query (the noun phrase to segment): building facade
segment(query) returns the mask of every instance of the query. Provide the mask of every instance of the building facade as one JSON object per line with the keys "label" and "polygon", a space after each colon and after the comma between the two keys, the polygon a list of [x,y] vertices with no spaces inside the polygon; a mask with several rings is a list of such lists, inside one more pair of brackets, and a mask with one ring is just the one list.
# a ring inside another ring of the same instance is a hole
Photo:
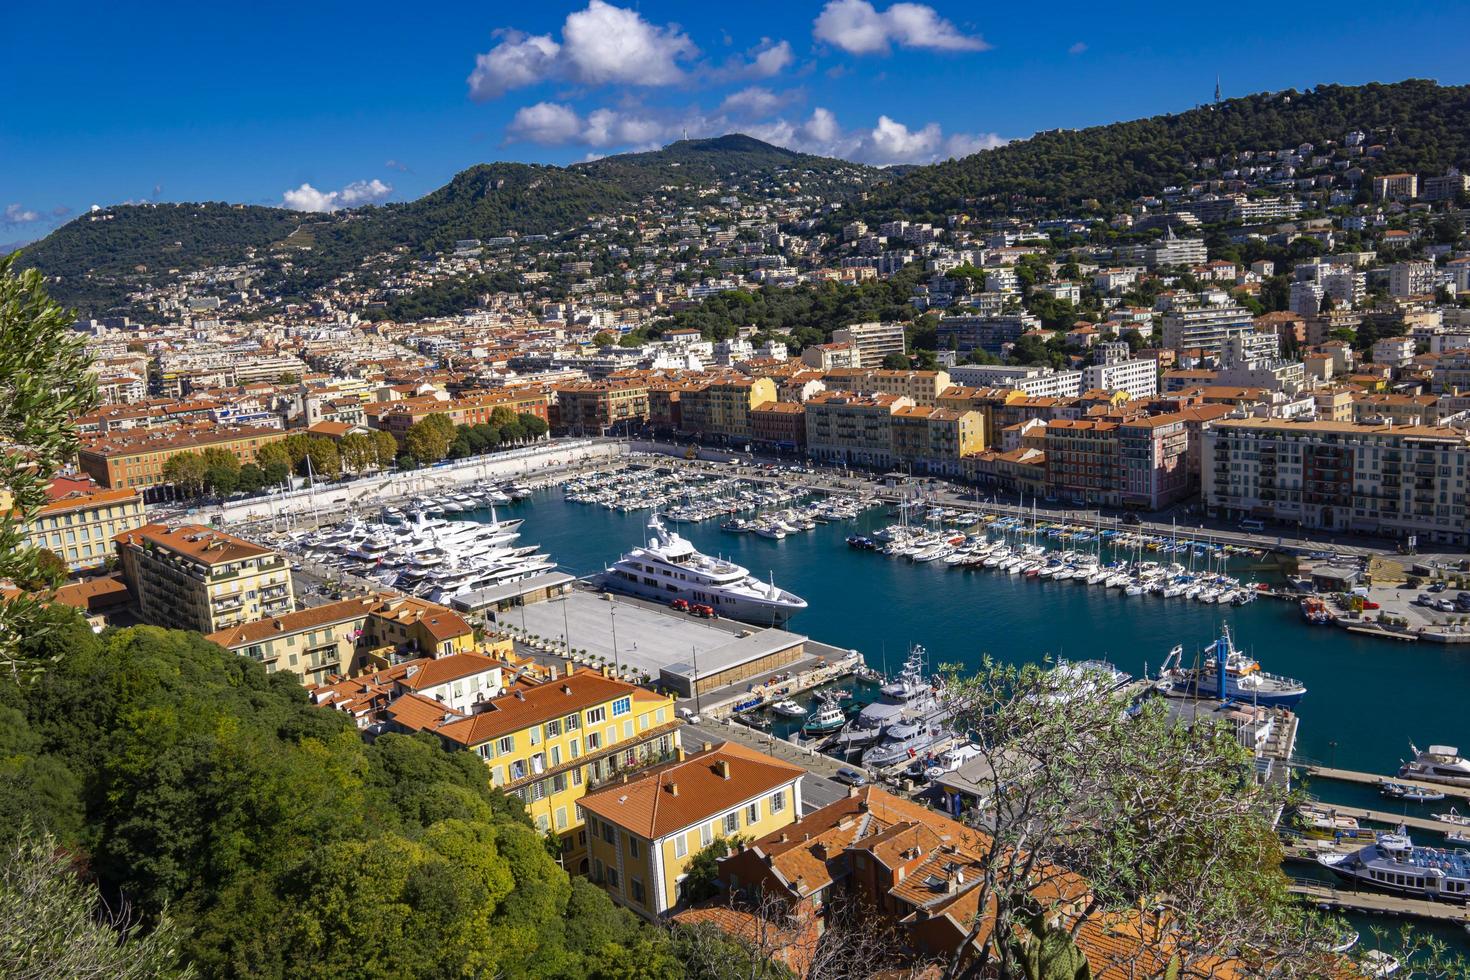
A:
{"label": "building facade", "polygon": [[147,525],[120,535],[115,541],[123,575],[137,600],[141,617],[151,625],[211,633],[294,609],[294,594],[289,561],[273,550],[219,530],[195,524],[171,528],[161,525]]}

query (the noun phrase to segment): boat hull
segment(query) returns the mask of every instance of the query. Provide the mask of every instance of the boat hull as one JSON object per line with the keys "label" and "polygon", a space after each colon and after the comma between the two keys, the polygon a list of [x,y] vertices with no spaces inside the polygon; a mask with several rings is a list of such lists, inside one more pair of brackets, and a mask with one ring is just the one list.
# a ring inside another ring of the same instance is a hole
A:
{"label": "boat hull", "polygon": [[780,625],[786,623],[792,615],[807,607],[803,599],[799,606],[785,603],[774,603],[743,596],[719,595],[717,604],[711,602],[712,597],[707,591],[684,588],[670,591],[662,585],[648,586],[641,582],[634,582],[617,575],[605,574],[600,576],[598,584],[606,590],[667,603],[677,599],[682,599],[692,604],[711,604],[719,616],[738,620],[756,625]]}

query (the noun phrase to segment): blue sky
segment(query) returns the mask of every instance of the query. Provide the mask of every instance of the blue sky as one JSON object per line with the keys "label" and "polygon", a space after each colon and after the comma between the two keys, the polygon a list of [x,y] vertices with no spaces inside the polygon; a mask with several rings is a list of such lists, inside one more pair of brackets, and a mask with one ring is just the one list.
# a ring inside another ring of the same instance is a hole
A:
{"label": "blue sky", "polygon": [[1253,7],[1123,2],[994,5],[833,0],[725,4],[580,0],[576,3],[382,3],[128,4],[56,0],[10,7],[0,45],[0,243],[34,238],[89,206],[148,200],[229,200],[318,210],[421,196],[473,163],[502,159],[563,163],[693,136],[742,131],[797,148],[880,164],[933,161],[1053,127],[1076,127],[1189,108],[1210,98],[1217,71],[1226,94],[1428,76],[1448,85],[1470,82],[1462,41],[1465,4],[1397,3],[1386,21],[1381,6],[1306,2],[1272,8],[1268,19],[1252,20]]}

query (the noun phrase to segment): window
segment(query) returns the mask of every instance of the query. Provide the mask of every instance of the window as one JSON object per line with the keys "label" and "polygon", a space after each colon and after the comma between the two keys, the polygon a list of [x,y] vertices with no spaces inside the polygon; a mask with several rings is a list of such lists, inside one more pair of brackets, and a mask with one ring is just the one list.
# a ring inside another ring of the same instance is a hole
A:
{"label": "window", "polygon": [[770,799],[770,810],[772,814],[781,813],[785,808],[785,791],[783,790],[772,795]]}
{"label": "window", "polygon": [[586,737],[588,751],[595,751],[601,747],[601,734],[594,732],[589,732]]}
{"label": "window", "polygon": [[549,821],[545,814],[536,817],[536,823],[538,830],[544,833],[549,832]]}
{"label": "window", "polygon": [[723,822],[725,834],[730,835],[737,833],[740,827],[740,818],[738,810],[725,815]]}
{"label": "window", "polygon": [[561,724],[559,720],[554,720],[546,723],[546,737],[549,739],[559,736],[561,732]]}
{"label": "window", "polygon": [[551,764],[553,767],[561,764],[561,750],[560,746],[551,746],[550,751]]}
{"label": "window", "polygon": [[634,725],[631,719],[623,722],[623,739],[631,739],[634,734]]}
{"label": "window", "polygon": [[[555,820],[555,825],[558,830],[564,830],[567,826],[567,811],[565,807],[560,807],[556,809]],[[570,839],[568,839],[567,844],[570,845]]]}
{"label": "window", "polygon": [[631,697],[624,697],[613,702],[612,709],[613,716],[616,717],[626,714],[631,710]]}
{"label": "window", "polygon": [[580,726],[580,719],[578,715],[574,713],[567,716],[564,720],[564,726],[566,731],[570,731],[577,730]]}
{"label": "window", "polygon": [[645,894],[642,882],[636,878],[632,878],[631,882],[632,896],[633,900],[640,904],[645,904]]}
{"label": "window", "polygon": [[514,736],[510,735],[501,738],[498,743],[497,750],[500,754],[508,754],[514,751]]}
{"label": "window", "polygon": [[748,805],[747,810],[747,824],[754,824],[758,822],[760,818],[759,805],[759,801],[755,801]]}
{"label": "window", "polygon": [[613,867],[610,866],[606,868],[606,872],[609,885],[614,888],[619,887],[619,878],[617,870]]}
{"label": "window", "polygon": [[541,743],[541,726],[532,726],[528,731],[530,745],[535,746]]}
{"label": "window", "polygon": [[687,835],[682,833],[675,838],[674,845],[674,854],[676,858],[682,858],[687,856],[688,847],[687,844]]}
{"label": "window", "polygon": [[593,709],[588,710],[586,714],[586,721],[588,725],[600,723],[606,719],[606,707],[598,707]]}
{"label": "window", "polygon": [[569,739],[569,748],[570,758],[575,759],[579,757],[580,753],[579,740],[575,738]]}
{"label": "window", "polygon": [[567,787],[566,774],[558,774],[552,777],[552,793],[559,793],[565,791]]}
{"label": "window", "polygon": [[701,847],[707,847],[712,843],[713,837],[713,822],[701,824],[700,831],[700,839]]}
{"label": "window", "polygon": [[611,824],[604,821],[601,824],[601,831],[604,841],[610,844],[616,844],[616,830]]}
{"label": "window", "polygon": [[630,835],[628,839],[628,848],[630,856],[636,860],[639,856],[639,844],[637,838]]}

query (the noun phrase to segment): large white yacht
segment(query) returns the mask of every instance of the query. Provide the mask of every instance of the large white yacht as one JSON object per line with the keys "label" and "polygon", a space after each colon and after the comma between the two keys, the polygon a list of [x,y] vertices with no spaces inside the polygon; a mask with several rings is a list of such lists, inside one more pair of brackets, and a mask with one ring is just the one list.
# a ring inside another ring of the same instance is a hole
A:
{"label": "large white yacht", "polygon": [[669,602],[678,599],[711,606],[718,615],[762,625],[780,624],[807,606],[806,601],[790,592],[755,578],[742,566],[702,554],[686,539],[667,529],[656,514],[647,524],[652,534],[646,546],[636,548],[625,554],[604,573],[601,584],[612,590]]}
{"label": "large white yacht", "polygon": [[1411,743],[1410,747],[1415,756],[1413,760],[1402,765],[1399,771],[1400,778],[1410,778],[1422,781],[1470,787],[1470,761],[1460,756],[1457,747],[1441,745],[1432,745],[1423,752]]}

